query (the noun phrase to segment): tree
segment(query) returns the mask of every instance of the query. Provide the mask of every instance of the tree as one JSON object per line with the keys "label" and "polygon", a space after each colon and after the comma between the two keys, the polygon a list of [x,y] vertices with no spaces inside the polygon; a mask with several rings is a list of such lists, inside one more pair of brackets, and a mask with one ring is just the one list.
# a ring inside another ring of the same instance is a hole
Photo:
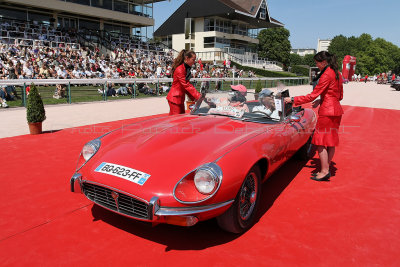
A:
{"label": "tree", "polygon": [[258,50],[260,58],[261,57],[267,58],[269,60],[277,61],[282,63],[287,66],[290,61],[289,61],[291,46],[289,39],[290,33],[287,29],[279,27],[281,28],[270,28],[261,30],[258,35],[259,43]]}
{"label": "tree", "polygon": [[316,65],[314,60],[314,56],[316,55],[313,54],[307,54],[306,56],[305,54],[303,61],[305,65],[307,65],[311,67],[315,67]]}
{"label": "tree", "polygon": [[36,86],[35,86],[32,82],[31,87],[27,101],[27,120],[29,123],[33,123],[42,122],[46,119],[45,111],[42,99],[40,95]]}
{"label": "tree", "polygon": [[342,35],[338,35],[340,36],[336,36],[332,39],[328,49],[329,52],[334,54],[336,55],[338,60],[341,59],[343,60],[344,56],[348,55],[350,52],[350,50],[348,46],[348,38]]}
{"label": "tree", "polygon": [[297,54],[293,53],[294,54],[290,54],[289,59],[290,57],[290,65],[294,66],[295,65],[303,65],[303,57]]}
{"label": "tree", "polygon": [[356,73],[373,75],[374,74],[391,71],[398,73],[400,72],[400,48],[393,44],[381,38],[374,39],[368,34],[364,33],[357,37],[352,36],[348,38],[342,35],[336,36],[332,39],[329,49],[329,52],[335,54],[340,65],[345,55],[351,55],[357,57],[356,69]]}

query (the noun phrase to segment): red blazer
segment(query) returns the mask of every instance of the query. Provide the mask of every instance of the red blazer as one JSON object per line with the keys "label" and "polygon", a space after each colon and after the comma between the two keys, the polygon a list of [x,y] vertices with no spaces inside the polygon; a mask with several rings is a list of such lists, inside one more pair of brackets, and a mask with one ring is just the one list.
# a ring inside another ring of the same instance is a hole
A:
{"label": "red blazer", "polygon": [[294,97],[294,104],[299,105],[310,102],[314,100],[319,96],[321,96],[321,101],[319,110],[318,114],[322,116],[339,116],[344,113],[339,101],[343,99],[343,80],[341,75],[339,73],[339,80],[336,80],[335,72],[329,66],[321,76],[317,85],[314,89],[313,92],[307,95]]}
{"label": "red blazer", "polygon": [[191,100],[198,100],[201,96],[201,95],[190,82],[186,80],[186,70],[184,64],[182,64],[176,68],[173,75],[173,82],[169,92],[167,96],[168,101],[179,105],[184,103],[185,99],[185,94],[187,94]]}

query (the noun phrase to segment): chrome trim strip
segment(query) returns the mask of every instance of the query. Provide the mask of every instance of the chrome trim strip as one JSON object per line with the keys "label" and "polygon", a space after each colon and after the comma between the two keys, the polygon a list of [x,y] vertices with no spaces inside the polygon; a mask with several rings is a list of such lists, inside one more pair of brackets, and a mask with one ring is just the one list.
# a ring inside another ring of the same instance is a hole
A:
{"label": "chrome trim strip", "polygon": [[160,207],[158,211],[156,211],[155,215],[158,216],[182,216],[189,215],[206,212],[214,210],[220,208],[224,207],[234,202],[234,200],[228,200],[228,201],[210,205],[205,206],[189,207],[181,207],[177,208],[171,207]]}
{"label": "chrome trim strip", "polygon": [[158,197],[154,196],[155,197],[152,197],[149,203],[149,210],[151,211],[150,214],[150,220],[153,220],[154,217],[156,212],[160,209],[160,201]]}
{"label": "chrome trim strip", "polygon": [[78,173],[76,173],[71,177],[70,182],[70,188],[71,192],[79,193],[83,193],[82,190],[81,184],[82,182],[82,175]]}
{"label": "chrome trim strip", "polygon": [[86,165],[86,164],[98,151],[101,145],[101,140],[97,138],[85,143],[85,145],[84,146],[89,143],[93,144],[93,145],[96,150],[96,152],[87,160],[83,163],[81,167],[78,166],[80,157],[82,156],[82,152],[83,146],[80,153],[78,159],[76,166],[76,172],[78,172],[82,167]]}

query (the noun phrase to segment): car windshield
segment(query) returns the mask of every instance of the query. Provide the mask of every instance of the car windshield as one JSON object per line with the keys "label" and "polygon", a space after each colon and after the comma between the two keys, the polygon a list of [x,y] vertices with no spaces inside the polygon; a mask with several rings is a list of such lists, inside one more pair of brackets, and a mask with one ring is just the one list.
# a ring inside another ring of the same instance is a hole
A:
{"label": "car windshield", "polygon": [[272,123],[282,121],[281,103],[282,99],[272,96],[264,97],[261,99],[255,99],[255,94],[250,92],[246,93],[242,93],[238,91],[217,91],[219,92],[206,93],[208,94],[203,93],[202,97],[198,100],[192,108],[191,114],[206,116],[226,116],[236,120],[250,121],[264,123]]}

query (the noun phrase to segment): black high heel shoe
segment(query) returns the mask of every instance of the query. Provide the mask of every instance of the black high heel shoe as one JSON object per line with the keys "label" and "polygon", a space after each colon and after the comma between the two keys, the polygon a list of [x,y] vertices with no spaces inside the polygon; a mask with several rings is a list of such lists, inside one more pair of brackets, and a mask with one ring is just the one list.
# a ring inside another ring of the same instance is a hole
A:
{"label": "black high heel shoe", "polygon": [[317,181],[329,181],[329,179],[331,176],[330,172],[328,172],[328,174],[323,177],[319,178],[316,178],[316,176],[311,176],[310,179]]}

